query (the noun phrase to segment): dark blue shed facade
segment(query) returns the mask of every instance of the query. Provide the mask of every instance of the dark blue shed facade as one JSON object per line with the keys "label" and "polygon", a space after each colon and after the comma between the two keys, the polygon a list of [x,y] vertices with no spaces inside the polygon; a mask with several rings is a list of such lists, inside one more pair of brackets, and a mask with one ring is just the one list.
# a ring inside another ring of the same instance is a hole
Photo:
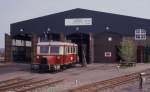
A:
{"label": "dark blue shed facade", "polygon": [[[150,30],[150,20],[139,18],[132,17],[120,15],[108,13],[101,12],[82,9],[77,8],[72,10],[66,11],[63,12],[50,15],[37,18],[24,21],[11,24],[11,35],[21,34],[20,33],[20,29],[24,29],[24,33],[29,33],[34,32],[32,33],[40,34],[47,30],[47,28],[51,28],[52,33],[53,32],[57,32],[72,33],[76,32],[75,27],[78,27],[76,26],[65,26],[64,23],[64,19],[69,18],[92,18],[92,25],[90,26],[79,26],[81,32],[93,32],[97,33],[98,32],[102,32],[106,31],[106,27],[108,26],[110,27],[110,31],[113,32],[119,33],[125,35],[134,35],[134,30],[139,28],[143,28],[147,30]],[[150,31],[147,31],[148,36],[150,33]]]}
{"label": "dark blue shed facade", "polygon": [[[13,38],[17,39],[17,36],[19,39],[19,35],[31,35],[35,34],[39,36],[43,35],[43,34],[48,32],[52,34],[53,33],[62,34],[67,38],[68,38],[82,47],[81,42],[85,45],[87,55],[86,59],[87,59],[89,63],[94,61],[97,62],[108,62],[106,61],[115,62],[117,59],[115,47],[119,45],[122,40],[123,37],[133,37],[134,39],[135,33],[135,29],[145,29],[146,31],[146,35],[149,36],[150,34],[150,20],[146,19],[139,18],[114,14],[95,11],[77,8],[78,9],[75,9],[58,13],[45,16],[37,18],[19,22],[11,24],[10,33],[13,40]],[[91,18],[92,20],[92,25],[88,25],[78,26],[80,25],[72,26],[65,26],[65,19],[71,19],[74,18]],[[110,58],[112,59],[105,57],[105,53],[112,52],[111,57],[113,58]],[[114,38],[113,39],[111,43],[109,43],[107,38],[109,38],[110,37]],[[79,55],[82,51],[82,48],[79,49],[81,49]],[[80,57],[82,58],[82,54]]]}

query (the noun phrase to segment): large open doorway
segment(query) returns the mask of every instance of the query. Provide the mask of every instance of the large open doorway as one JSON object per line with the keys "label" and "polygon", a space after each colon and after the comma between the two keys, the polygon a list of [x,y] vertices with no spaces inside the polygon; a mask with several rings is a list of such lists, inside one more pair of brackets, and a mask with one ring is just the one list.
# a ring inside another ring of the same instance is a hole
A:
{"label": "large open doorway", "polygon": [[150,61],[150,46],[148,44],[146,47],[145,45],[144,52],[144,62],[149,63]]}
{"label": "large open doorway", "polygon": [[137,46],[137,63],[143,63],[144,61],[144,46],[140,45],[142,46]]}
{"label": "large open doorway", "polygon": [[25,35],[16,35],[12,37],[12,59],[14,62],[23,63],[23,62],[26,63],[30,63],[31,61],[31,50],[32,52],[31,47],[32,47],[31,38],[32,38],[31,35],[23,34]]}
{"label": "large open doorway", "polygon": [[88,64],[91,63],[90,54],[90,49],[91,49],[89,45],[90,44],[89,40],[90,42],[89,38],[90,38],[89,34],[81,33],[74,33],[66,36],[67,40],[70,40],[75,43],[78,44],[78,51],[79,59],[80,63],[84,62],[84,59]]}
{"label": "large open doorway", "polygon": [[150,62],[150,46],[146,46],[140,45],[138,46],[137,47],[137,63],[143,63]]}

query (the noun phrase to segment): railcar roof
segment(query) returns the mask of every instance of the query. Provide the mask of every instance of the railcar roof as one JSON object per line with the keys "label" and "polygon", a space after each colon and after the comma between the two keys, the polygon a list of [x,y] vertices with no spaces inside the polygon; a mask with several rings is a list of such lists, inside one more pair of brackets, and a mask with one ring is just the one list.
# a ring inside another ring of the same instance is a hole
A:
{"label": "railcar roof", "polygon": [[66,45],[77,46],[77,44],[69,42],[63,42],[55,41],[52,41],[48,42],[38,42],[37,45],[59,45],[57,46],[62,45]]}

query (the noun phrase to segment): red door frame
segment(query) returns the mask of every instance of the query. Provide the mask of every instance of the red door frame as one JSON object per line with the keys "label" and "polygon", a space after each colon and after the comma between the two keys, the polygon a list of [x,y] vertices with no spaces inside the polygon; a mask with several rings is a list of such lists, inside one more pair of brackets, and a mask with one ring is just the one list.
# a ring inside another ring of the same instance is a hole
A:
{"label": "red door frame", "polygon": [[144,61],[144,46],[140,45],[138,46],[137,47],[137,62],[139,63],[143,63]]}

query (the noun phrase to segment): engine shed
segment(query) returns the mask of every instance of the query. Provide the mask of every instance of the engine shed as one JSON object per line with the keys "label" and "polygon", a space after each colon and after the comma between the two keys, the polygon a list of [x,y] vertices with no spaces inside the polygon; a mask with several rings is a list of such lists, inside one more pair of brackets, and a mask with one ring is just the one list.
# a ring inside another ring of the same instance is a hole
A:
{"label": "engine shed", "polygon": [[136,43],[137,49],[137,62],[144,62],[146,61],[145,57],[149,57],[150,59],[150,53],[145,51],[150,48],[150,21],[149,19],[145,19],[127,16],[108,13],[77,8],[75,9],[74,9],[58,13],[40,17],[15,23],[10,24],[10,35],[5,34],[5,56],[6,62],[10,61],[17,62],[35,62],[36,44],[39,39],[42,41],[69,41],[78,44],[78,52],[80,61],[82,61],[83,57],[82,53],[84,53],[84,57],[86,58],[87,63],[110,63],[119,62],[119,60],[117,51],[116,47],[120,45],[120,43],[124,40],[132,40]]}

